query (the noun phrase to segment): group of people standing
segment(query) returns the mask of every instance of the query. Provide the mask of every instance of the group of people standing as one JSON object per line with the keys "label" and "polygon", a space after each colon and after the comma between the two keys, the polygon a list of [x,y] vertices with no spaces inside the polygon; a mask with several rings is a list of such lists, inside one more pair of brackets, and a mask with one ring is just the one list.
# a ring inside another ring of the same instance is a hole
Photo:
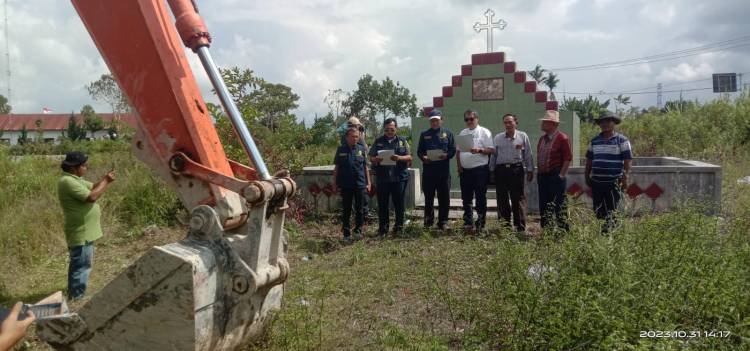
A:
{"label": "group of people standing", "polygon": [[[448,221],[451,185],[450,162],[454,157],[460,180],[464,227],[465,231],[483,232],[486,226],[488,183],[495,181],[498,215],[501,223],[521,233],[526,233],[527,200],[525,193],[526,183],[533,181],[535,165],[542,228],[557,227],[562,233],[569,230],[566,205],[567,174],[573,157],[570,137],[558,129],[561,120],[557,111],[548,110],[540,120],[540,128],[544,133],[536,143],[536,164],[533,157],[530,137],[518,128],[518,117],[510,113],[501,116],[505,130],[494,136],[487,128],[480,126],[479,114],[473,110],[466,110],[463,117],[466,127],[457,136],[471,136],[473,146],[464,150],[457,146],[452,132],[443,126],[443,116],[441,110],[433,109],[429,114],[430,127],[419,135],[416,157],[422,161],[422,190],[425,198],[424,215],[424,228],[437,224],[437,229],[444,229]],[[342,217],[344,236],[346,240],[361,238],[364,219],[363,205],[367,199],[366,193],[374,188],[378,198],[379,236],[385,236],[389,229],[389,201],[395,210],[395,234],[402,230],[404,223],[404,197],[409,177],[408,168],[412,161],[408,141],[397,134],[397,123],[395,119],[386,120],[383,126],[384,134],[368,149],[360,137],[363,128],[356,118],[351,118],[344,135],[344,140],[336,152],[334,179],[341,192],[344,206]],[[627,182],[632,156],[630,144],[626,137],[614,131],[614,126],[622,121],[620,117],[607,111],[595,120],[603,131],[590,142],[586,155],[585,180],[592,191],[593,205],[597,218],[606,219],[601,232],[606,234],[615,224],[614,213]],[[376,184],[371,183],[368,170],[368,159],[374,169]],[[351,231],[349,223],[353,204],[355,213],[355,229]],[[437,222],[434,211],[434,197],[438,199]],[[390,162],[384,162],[382,155],[389,155]]]}

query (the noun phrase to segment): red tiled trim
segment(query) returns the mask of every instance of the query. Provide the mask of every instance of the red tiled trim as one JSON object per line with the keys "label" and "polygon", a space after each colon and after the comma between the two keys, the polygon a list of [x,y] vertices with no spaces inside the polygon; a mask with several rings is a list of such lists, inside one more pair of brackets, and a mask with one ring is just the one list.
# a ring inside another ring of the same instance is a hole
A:
{"label": "red tiled trim", "polygon": [[433,100],[433,107],[443,107],[443,97],[434,97]]}
{"label": "red tiled trim", "polygon": [[472,65],[496,64],[504,62],[504,52],[491,52],[493,53],[472,54]]}
{"label": "red tiled trim", "polygon": [[[444,106],[444,97],[453,97],[454,88],[463,86],[463,77],[469,77],[473,75],[473,65],[498,64],[503,64],[503,74],[513,74],[513,82],[519,84],[523,84],[524,92],[533,94],[535,103],[544,103],[547,110],[559,110],[559,103],[556,101],[548,101],[548,93],[545,91],[537,91],[537,83],[534,81],[526,81],[527,77],[527,72],[523,71],[516,71],[517,67],[517,63],[512,61],[510,62],[505,62],[505,54],[501,52],[496,52],[492,53],[484,53],[472,55],[472,64],[461,66],[461,75],[455,75],[451,77],[451,86],[442,86],[442,96],[433,97],[433,106],[423,108],[423,113],[426,118],[434,108],[439,108]],[[586,192],[590,192],[589,188]]]}
{"label": "red tiled trim", "polygon": [[453,88],[450,86],[444,86],[442,89],[442,96],[445,97],[452,97],[453,95]]}
{"label": "red tiled trim", "polygon": [[462,86],[462,76],[458,75],[454,76],[452,76],[452,86],[454,87],[458,87]]}
{"label": "red tiled trim", "polygon": [[547,92],[545,91],[537,91],[539,92],[535,92],[535,102],[547,102]]}
{"label": "red tiled trim", "polygon": [[534,81],[529,81],[524,83],[524,92],[528,93],[532,93],[536,91],[536,87],[537,83]]}

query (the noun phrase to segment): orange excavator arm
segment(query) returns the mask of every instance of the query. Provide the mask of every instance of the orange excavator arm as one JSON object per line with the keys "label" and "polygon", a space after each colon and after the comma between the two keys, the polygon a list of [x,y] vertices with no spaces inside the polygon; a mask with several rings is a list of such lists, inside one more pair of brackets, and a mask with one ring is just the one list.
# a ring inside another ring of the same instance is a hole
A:
{"label": "orange excavator arm", "polygon": [[[228,93],[208,51],[211,39],[194,3],[188,0],[168,0],[176,20],[176,24],[162,0],[101,1],[97,0],[73,0],[74,5],[112,73],[136,112],[139,129],[135,146],[137,155],[161,174],[164,179],[173,184],[186,208],[192,208],[202,203],[220,207],[225,221],[235,221],[243,213],[235,195],[242,195],[247,184],[236,177],[241,177],[245,181],[271,178],[250,134]],[[254,170],[227,159],[207,108],[188,63],[180,37],[183,43],[198,54],[218,94],[232,121],[239,138],[254,164]]]}
{"label": "orange excavator arm", "polygon": [[[134,153],[174,188],[185,207],[191,210],[190,228],[186,240],[153,248],[97,294],[78,311],[38,321],[39,337],[54,347],[67,350],[116,350],[139,349],[204,350],[233,350],[261,331],[268,311],[280,307],[283,285],[289,273],[283,224],[287,198],[297,189],[292,179],[271,176],[209,53],[211,38],[194,2],[189,0],[168,0],[170,12],[163,0],[71,0],[114,77],[136,112],[138,128],[133,144]],[[213,122],[189,65],[183,43],[199,57],[252,164],[252,168],[227,159]]]}

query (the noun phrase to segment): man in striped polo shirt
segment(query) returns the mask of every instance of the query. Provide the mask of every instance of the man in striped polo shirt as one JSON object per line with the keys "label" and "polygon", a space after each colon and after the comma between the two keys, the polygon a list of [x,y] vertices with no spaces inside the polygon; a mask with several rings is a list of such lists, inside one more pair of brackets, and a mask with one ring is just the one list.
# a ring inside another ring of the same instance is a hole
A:
{"label": "man in striped polo shirt", "polygon": [[586,167],[585,172],[586,182],[592,190],[593,207],[598,219],[606,219],[602,229],[602,234],[607,234],[615,224],[614,211],[616,210],[621,197],[621,189],[626,189],[628,176],[631,166],[632,154],[630,142],[624,135],[615,132],[615,125],[621,122],[621,118],[610,111],[606,111],[600,117],[595,120],[601,129],[601,133],[591,140],[586,155]]}

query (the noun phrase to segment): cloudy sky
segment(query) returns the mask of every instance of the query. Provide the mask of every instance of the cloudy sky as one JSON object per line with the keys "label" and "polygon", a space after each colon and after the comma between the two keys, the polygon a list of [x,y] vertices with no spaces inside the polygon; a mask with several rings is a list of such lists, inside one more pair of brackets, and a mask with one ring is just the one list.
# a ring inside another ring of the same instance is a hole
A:
{"label": "cloudy sky", "polygon": [[[301,98],[297,116],[310,121],[316,113],[323,115],[329,110],[322,99],[330,89],[352,90],[360,76],[368,72],[379,80],[389,76],[414,92],[421,107],[431,105],[432,97],[441,93],[441,86],[450,84],[450,76],[460,72],[460,65],[470,63],[471,54],[486,51],[485,35],[475,33],[472,28],[475,22],[484,20],[483,13],[488,7],[509,24],[504,31],[495,33],[495,51],[503,51],[524,70],[539,64],[547,68],[563,68],[617,61],[688,49],[743,37],[733,48],[683,57],[673,60],[597,70],[558,71],[561,81],[556,93],[559,100],[574,93],[614,93],[636,91],[642,94],[629,94],[637,106],[648,106],[656,104],[655,86],[660,81],[664,86],[664,100],[677,99],[682,89],[684,98],[704,100],[716,98],[710,90],[693,90],[711,86],[711,73],[747,72],[745,82],[750,84],[750,20],[750,2],[746,0],[697,1],[685,0],[510,0],[493,2],[446,0],[388,0],[368,1],[316,0],[294,1],[196,0],[214,39],[212,50],[215,61],[222,67],[237,66],[250,69],[268,81],[289,85]],[[83,86],[109,71],[69,1],[55,0],[7,0],[8,14],[12,103],[15,113],[39,113],[44,106],[61,113],[80,109],[83,104],[92,104],[100,112],[107,112],[107,105],[93,103]],[[6,44],[0,45],[1,57],[0,94],[8,95]],[[191,64],[208,99],[209,83],[193,54],[189,53]]]}

